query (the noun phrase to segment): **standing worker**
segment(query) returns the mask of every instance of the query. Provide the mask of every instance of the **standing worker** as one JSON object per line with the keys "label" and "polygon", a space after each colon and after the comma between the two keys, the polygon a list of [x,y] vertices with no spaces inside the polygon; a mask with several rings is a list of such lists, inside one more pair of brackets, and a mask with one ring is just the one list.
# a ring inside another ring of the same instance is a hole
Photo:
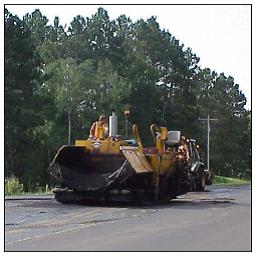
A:
{"label": "standing worker", "polygon": [[89,138],[102,139],[103,139],[108,130],[108,126],[106,122],[106,117],[104,115],[100,115],[99,120],[99,121],[94,122],[91,127],[90,132]]}

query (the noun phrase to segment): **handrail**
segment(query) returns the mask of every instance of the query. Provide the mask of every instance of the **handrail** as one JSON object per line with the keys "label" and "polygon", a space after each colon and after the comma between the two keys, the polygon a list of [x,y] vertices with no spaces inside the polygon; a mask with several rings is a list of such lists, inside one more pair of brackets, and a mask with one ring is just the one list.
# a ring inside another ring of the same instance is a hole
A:
{"label": "handrail", "polygon": [[153,138],[154,143],[156,143],[156,132],[159,132],[160,133],[159,127],[157,125],[153,124],[150,126],[150,130]]}
{"label": "handrail", "polygon": [[132,129],[134,135],[139,148],[142,149],[143,149],[143,145],[142,145],[140,136],[138,130],[137,125],[135,124],[133,124]]}

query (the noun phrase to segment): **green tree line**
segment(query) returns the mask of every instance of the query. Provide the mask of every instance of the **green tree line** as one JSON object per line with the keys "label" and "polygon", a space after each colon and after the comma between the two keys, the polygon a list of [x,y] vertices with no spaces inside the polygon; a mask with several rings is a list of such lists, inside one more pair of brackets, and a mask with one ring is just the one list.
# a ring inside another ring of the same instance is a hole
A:
{"label": "green tree line", "polygon": [[23,182],[27,190],[38,184],[45,185],[51,181],[47,169],[56,152],[61,145],[73,143],[75,139],[84,139],[88,137],[88,131],[92,122],[101,114],[109,115],[114,107],[119,117],[119,134],[124,133],[124,120],[123,111],[128,108],[131,112],[130,123],[137,123],[144,145],[152,145],[149,129],[151,122],[163,126],[167,126],[169,130],[180,130],[187,137],[196,138],[201,146],[201,153],[206,162],[206,131],[205,124],[199,121],[199,117],[211,116],[219,119],[211,127],[211,166],[214,173],[235,177],[239,173],[251,176],[251,112],[245,109],[246,98],[232,77],[217,73],[209,68],[200,68],[200,58],[189,48],[185,48],[178,39],[167,30],[161,28],[155,16],[145,20],[141,19],[134,22],[123,14],[112,21],[105,9],[99,8],[95,14],[90,17],[76,16],[66,28],[61,25],[58,17],[55,17],[53,25],[49,25],[49,20],[38,9],[25,15],[22,20],[5,9],[5,85],[4,89],[5,99],[5,177],[15,175]]}

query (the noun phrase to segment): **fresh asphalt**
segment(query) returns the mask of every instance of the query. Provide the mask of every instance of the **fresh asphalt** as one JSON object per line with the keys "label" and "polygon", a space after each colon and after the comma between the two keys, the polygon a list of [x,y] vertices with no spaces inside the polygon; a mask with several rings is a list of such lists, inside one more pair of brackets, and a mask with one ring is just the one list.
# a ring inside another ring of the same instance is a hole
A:
{"label": "fresh asphalt", "polygon": [[61,204],[55,201],[52,195],[43,196],[7,197],[5,201],[5,251],[251,251],[251,185],[232,187],[217,187],[209,186],[205,192],[190,192],[171,201],[167,204],[138,207],[123,205],[67,205]]}

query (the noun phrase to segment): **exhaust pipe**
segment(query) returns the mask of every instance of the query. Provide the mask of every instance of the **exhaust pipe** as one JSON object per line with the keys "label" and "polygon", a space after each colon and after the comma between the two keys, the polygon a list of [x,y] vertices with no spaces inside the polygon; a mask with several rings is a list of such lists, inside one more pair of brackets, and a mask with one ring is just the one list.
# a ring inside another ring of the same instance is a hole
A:
{"label": "exhaust pipe", "polygon": [[115,113],[115,112],[114,108],[112,111],[112,115],[110,116],[109,117],[109,137],[115,137],[117,135],[118,121],[117,117]]}

